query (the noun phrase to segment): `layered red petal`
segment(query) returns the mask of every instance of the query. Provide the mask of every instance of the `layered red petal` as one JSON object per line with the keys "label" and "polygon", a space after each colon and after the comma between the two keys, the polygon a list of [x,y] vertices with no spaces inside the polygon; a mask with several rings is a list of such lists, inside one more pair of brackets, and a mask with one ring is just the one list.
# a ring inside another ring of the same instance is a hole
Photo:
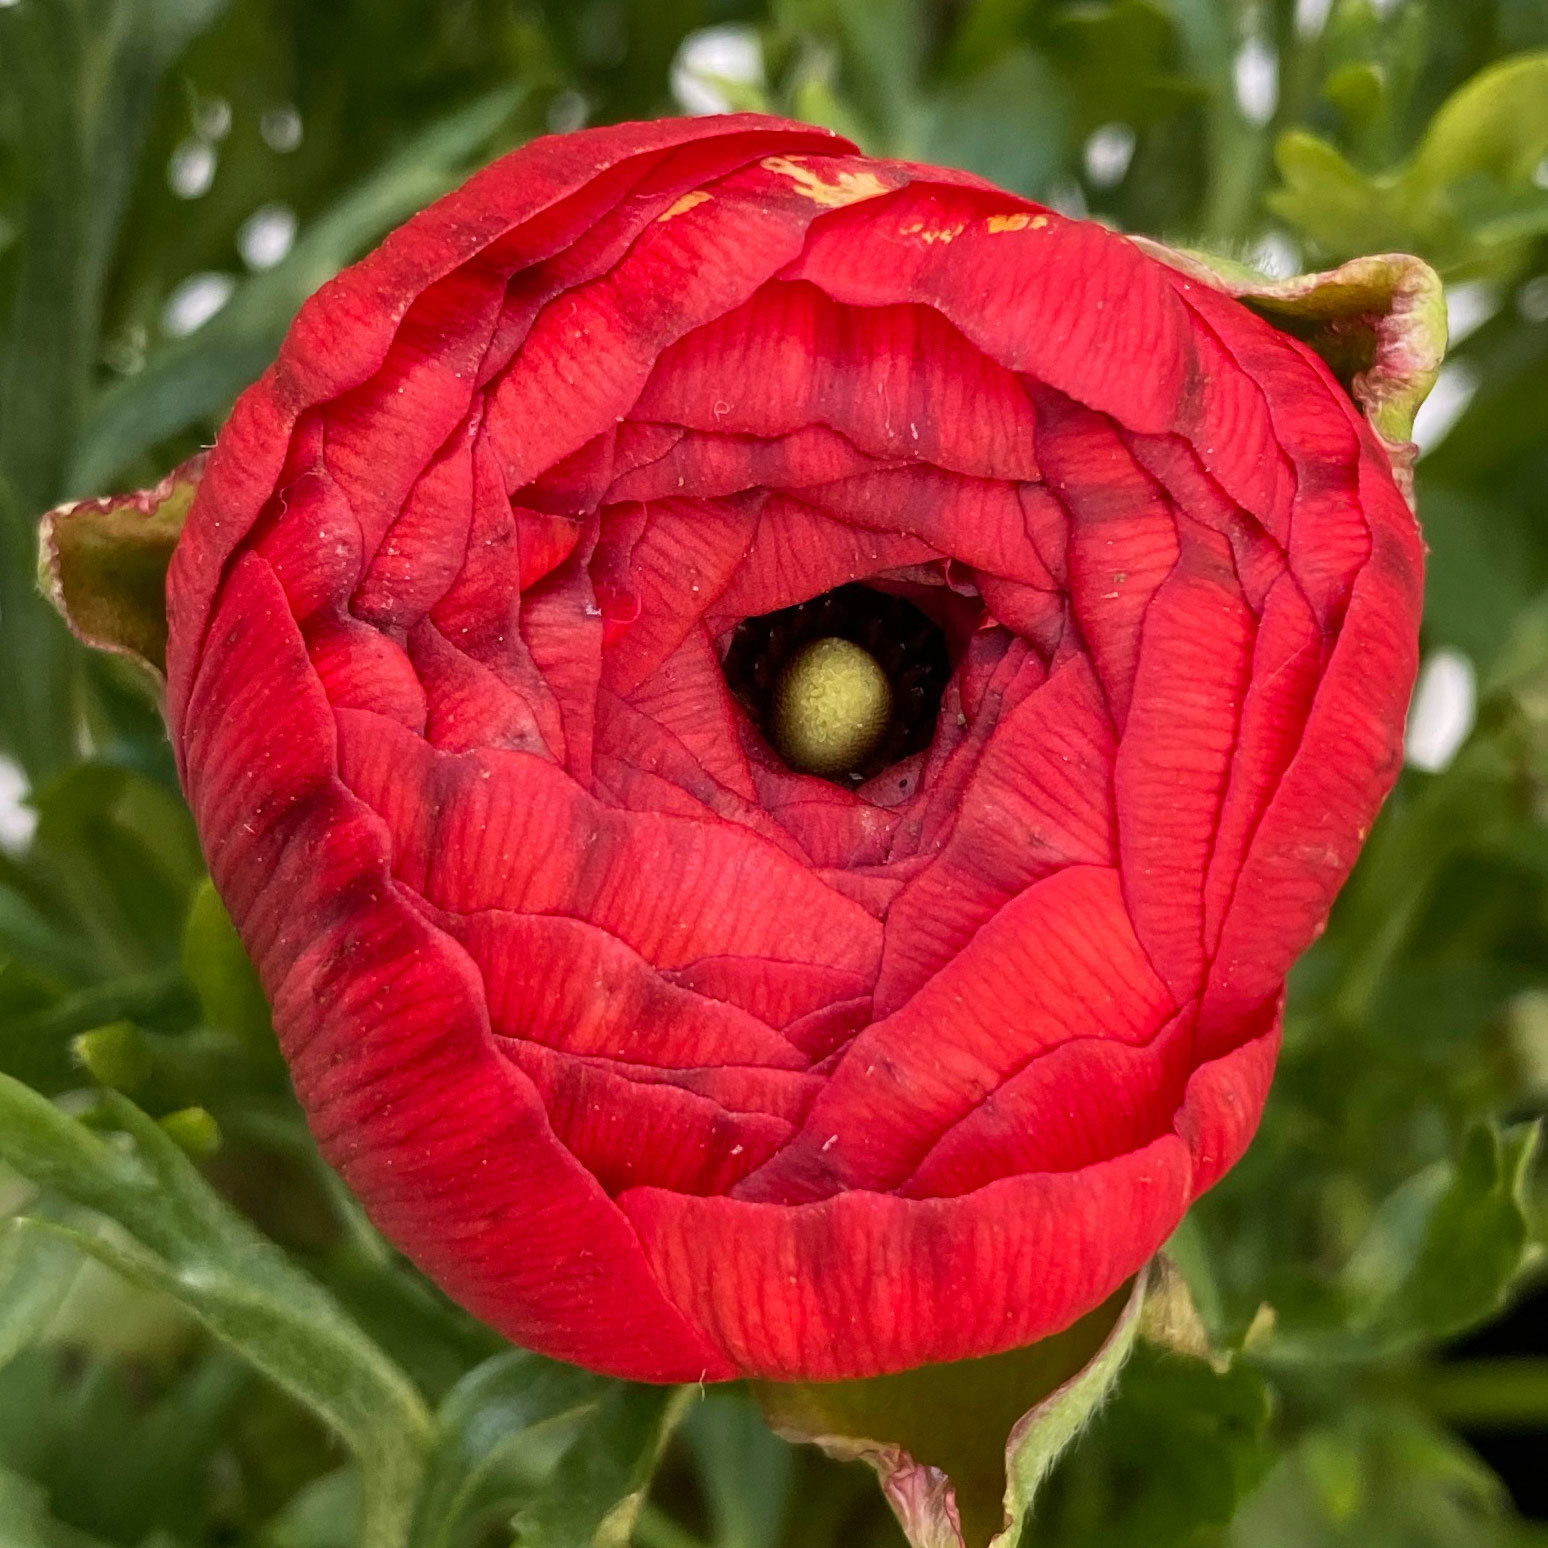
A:
{"label": "layered red petal", "polygon": [[[1257,317],[1108,233],[947,171],[868,160],[822,130],[750,116],[601,129],[534,142],[428,210],[306,305],[275,365],[240,401],[215,450],[170,576],[169,718],[213,874],[272,997],[281,1040],[318,1139],[385,1232],[462,1302],[522,1344],[644,1380],[852,1377],[995,1352],[1062,1329],[1131,1276],[1248,1142],[1269,1086],[1285,971],[1318,929],[1394,774],[1415,653],[1421,546],[1382,452],[1320,360]],[[939,638],[947,673],[923,739],[857,784],[789,768],[727,673],[745,626],[849,589],[903,603]]]}

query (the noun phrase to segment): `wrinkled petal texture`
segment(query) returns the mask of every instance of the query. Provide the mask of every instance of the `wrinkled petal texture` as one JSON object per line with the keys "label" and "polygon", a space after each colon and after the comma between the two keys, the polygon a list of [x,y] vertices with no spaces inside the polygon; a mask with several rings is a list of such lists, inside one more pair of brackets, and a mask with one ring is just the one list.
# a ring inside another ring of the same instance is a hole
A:
{"label": "wrinkled petal texture", "polygon": [[[1320,927],[1393,776],[1415,659],[1421,544],[1377,443],[1324,365],[1299,343],[1112,234],[948,171],[865,159],[824,131],[747,116],[616,127],[539,141],[487,169],[318,293],[222,433],[171,573],[170,711],[185,781],[215,877],[266,984],[297,1087],[319,1141],[387,1234],[465,1305],[520,1343],[601,1370],[646,1380],[853,1377],[996,1352],[1058,1331],[1133,1274],[1248,1142],[1267,1092],[1286,970]],[[853,790],[785,767],[728,689],[720,663],[737,624],[854,581],[906,594],[952,635],[952,671],[931,745]]]}

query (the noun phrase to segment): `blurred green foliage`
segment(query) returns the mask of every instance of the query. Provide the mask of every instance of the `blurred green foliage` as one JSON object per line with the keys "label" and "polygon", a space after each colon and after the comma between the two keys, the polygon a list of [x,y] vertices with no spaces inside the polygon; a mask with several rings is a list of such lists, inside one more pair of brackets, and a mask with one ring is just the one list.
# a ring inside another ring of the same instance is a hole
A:
{"label": "blurred green foliage", "polygon": [[897,1535],[866,1476],[783,1446],[734,1391],[686,1400],[583,1375],[504,1348],[385,1246],[311,1149],[245,958],[204,876],[153,706],[129,667],[74,645],[33,585],[33,521],[51,503],[153,481],[211,437],[234,394],[265,365],[300,299],[392,226],[491,155],[543,130],[720,103],[770,108],[844,129],[872,151],[959,164],[1067,209],[1283,269],[1408,248],[1440,268],[1466,325],[1423,431],[1419,492],[1432,552],[1427,645],[1479,685],[1476,729],[1406,773],[1325,936],[1295,974],[1282,1073],[1259,1142],[1173,1243],[1215,1357],[1143,1347],[1110,1404],[1058,1467],[1025,1542],[1049,1547],[1516,1548],[1548,1541],[1452,1427],[1548,1432],[1548,1362],[1449,1360],[1447,1342],[1531,1291],[1541,1275],[1544,1202],[1531,1129],[1548,1093],[1548,0],[438,0],[5,0],[0,22],[0,749],[29,788],[0,855],[0,1391],[0,1548],[322,1548],[509,1544],[748,1548],[895,1543]]}

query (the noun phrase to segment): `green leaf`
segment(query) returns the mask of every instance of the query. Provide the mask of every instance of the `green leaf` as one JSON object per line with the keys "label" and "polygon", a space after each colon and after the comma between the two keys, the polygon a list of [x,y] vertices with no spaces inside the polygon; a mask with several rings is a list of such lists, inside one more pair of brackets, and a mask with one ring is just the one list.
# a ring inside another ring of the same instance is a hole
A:
{"label": "green leaf", "polygon": [[53,1320],[81,1268],[79,1256],[66,1245],[0,1226],[0,1313],[0,1366],[6,1365],[18,1352],[36,1342]]}
{"label": "green leaf", "polygon": [[[1376,165],[1391,161],[1402,151],[1404,130],[1410,132],[1429,104],[1418,101],[1420,93],[1432,95],[1434,87],[1421,79],[1434,42],[1427,4],[1380,10],[1362,0],[1344,0],[1334,6],[1318,46],[1291,51],[1291,73],[1298,76],[1300,117],[1323,116],[1314,105],[1313,91],[1320,82],[1321,95],[1338,110],[1350,152],[1358,163]],[[1468,68],[1460,59],[1443,80],[1448,85],[1458,69]]]}
{"label": "green leaf", "polygon": [[1433,117],[1407,174],[1418,189],[1435,191],[1469,176],[1485,175],[1506,183],[1531,181],[1543,156],[1548,154],[1548,50],[1500,61],[1475,75],[1448,98]]}
{"label": "green leaf", "polygon": [[0,652],[18,689],[0,697],[0,734],[34,779],[57,773],[77,750],[77,729],[69,712],[77,675],[68,640],[35,592],[26,559],[37,514],[66,496],[65,468],[91,389],[109,271],[161,77],[180,52],[222,10],[225,0],[54,0],[0,8],[0,56],[6,60],[7,91],[0,93],[0,135],[18,177],[23,238],[14,261],[8,315],[0,341],[0,619]]}
{"label": "green leaf", "polygon": [[405,1376],[342,1312],[330,1297],[216,1197],[172,1139],[127,1100],[108,1093],[106,1109],[132,1143],[128,1151],[116,1148],[8,1076],[0,1078],[0,1156],[23,1174],[114,1220],[130,1234],[127,1241],[94,1236],[39,1220],[12,1223],[11,1229],[41,1232],[69,1242],[137,1283],[164,1290],[182,1301],[215,1333],[334,1428],[355,1453],[364,1479],[361,1545],[392,1548],[404,1541],[431,1428],[421,1400]]}
{"label": "green leaf", "polygon": [[1342,1276],[1345,1291],[1358,1309],[1354,1321],[1362,1336],[1388,1349],[1445,1338],[1481,1321],[1501,1309],[1520,1272],[1531,1229],[1524,1198],[1527,1174],[1539,1134],[1535,1124],[1504,1132],[1482,1123],[1465,1135],[1457,1158],[1422,1172],[1388,1198]]}
{"label": "green leaf", "polygon": [[545,1485],[519,1511],[514,1522],[522,1548],[626,1548],[666,1437],[680,1417],[694,1390],[618,1383],[604,1396]]}
{"label": "green leaf", "polygon": [[25,174],[22,265],[14,288],[12,317],[0,354],[0,396],[8,406],[0,432],[0,464],[8,470],[21,497],[43,507],[55,499],[69,439],[88,392],[107,272],[161,76],[190,40],[222,10],[226,0],[80,0],[76,3],[10,7],[0,18],[0,45],[8,59],[9,99],[0,126]]}
{"label": "green leaf", "polygon": [[1505,1548],[1509,1504],[1499,1480],[1457,1440],[1412,1412],[1393,1407],[1357,1406],[1333,1423],[1313,1428],[1275,1468],[1232,1523],[1228,1548],[1476,1548]]}
{"label": "green leaf", "polygon": [[[57,949],[63,946],[43,920],[38,919],[22,900],[8,890],[6,868],[0,858],[0,1067],[15,1073],[18,1053],[26,1061],[25,1035],[17,1037],[17,1029],[49,1011],[61,994],[60,977],[43,966],[57,967],[61,959],[72,966],[80,960],[75,953]],[[47,1081],[30,1070],[23,1075],[31,1084],[43,1086]],[[17,960],[17,943],[31,961]],[[91,1026],[96,1018],[91,1018],[80,1029]]]}
{"label": "green leaf", "polygon": [[1548,51],[1496,62],[1459,87],[1439,109],[1411,158],[1374,175],[1359,171],[1330,143],[1302,129],[1281,136],[1276,154],[1283,185],[1269,200],[1272,207],[1323,252],[1338,258],[1391,249],[1423,252],[1447,277],[1486,274],[1509,279],[1530,259],[1532,240],[1548,216],[1548,193],[1535,185],[1536,170],[1548,152]]}
{"label": "green leaf", "polygon": [[[163,1291],[187,1305],[215,1334],[339,1431],[356,1455],[366,1484],[358,1530],[359,1548],[394,1548],[403,1543],[423,1461],[425,1421],[416,1396],[402,1377],[317,1288],[286,1264],[282,1275],[271,1270],[285,1260],[276,1252],[254,1285],[235,1279],[237,1271],[252,1272],[252,1260],[225,1269],[208,1260],[173,1265],[140,1247],[22,1216],[12,1228],[41,1233],[74,1247],[141,1287]],[[282,1301],[288,1280],[306,1285],[306,1302]]]}
{"label": "green leaf", "polygon": [[1537,512],[1514,509],[1503,500],[1424,477],[1431,467],[1427,458],[1420,466],[1419,500],[1430,557],[1426,567],[1425,625],[1431,642],[1459,649],[1486,671],[1506,647],[1519,616],[1548,584],[1548,558]]}
{"label": "green leaf", "polygon": [[301,1490],[268,1526],[268,1537],[272,1548],[346,1548],[354,1541],[352,1528],[359,1515],[359,1479],[354,1468],[345,1468],[326,1475]]}
{"label": "green leaf", "polygon": [[605,1378],[522,1351],[509,1351],[474,1367],[449,1393],[437,1413],[435,1436],[409,1542],[412,1548],[446,1548],[465,1539],[470,1524],[503,1508],[507,1517],[520,1495],[532,1488],[538,1452],[533,1433],[599,1403],[614,1384]]}
{"label": "green leaf", "polygon": [[805,0],[804,10],[808,13],[807,25],[832,40],[842,55],[844,84],[873,132],[868,138],[880,154],[904,154],[916,145],[920,110],[919,89],[924,69],[924,35],[921,0]]}
{"label": "green leaf", "polygon": [[920,153],[933,161],[964,168],[1023,194],[1043,194],[1067,158],[1071,110],[1068,89],[1043,57],[1028,47],[1009,50],[955,92],[932,94],[925,112],[925,128]]}
{"label": "green leaf", "polygon": [[0,460],[0,659],[6,662],[7,689],[0,697],[0,749],[12,756],[33,782],[52,776],[78,755],[78,729],[73,712],[75,704],[76,650],[62,622],[39,593],[34,580],[36,547],[33,520],[37,507],[11,489],[4,462]]}
{"label": "green leaf", "polygon": [[1328,253],[1350,257],[1370,247],[1365,234],[1373,225],[1372,205],[1373,181],[1351,165],[1332,144],[1306,130],[1289,130],[1278,139],[1274,157],[1284,185],[1269,201],[1275,212]]}
{"label": "green leaf", "polygon": [[1380,65],[1369,59],[1358,59],[1342,65],[1329,74],[1323,85],[1324,95],[1339,108],[1346,118],[1361,126],[1369,123],[1390,106],[1389,78]]}
{"label": "green leaf", "polygon": [[123,244],[125,214],[167,67],[225,6],[221,0],[51,0],[36,6],[10,6],[0,17],[0,56],[5,58],[8,88],[0,98],[0,131],[8,174],[3,192],[17,196],[0,225],[14,212],[23,236],[6,271],[5,324],[0,339],[0,578],[0,659],[6,660],[10,689],[0,696],[0,741],[38,781],[57,773],[81,750],[78,714],[85,709],[80,657],[27,573],[38,513],[65,495],[64,468],[99,365],[100,332],[113,264]]}
{"label": "green leaf", "polygon": [[126,1361],[104,1357],[90,1348],[60,1339],[58,1346],[35,1350],[0,1375],[0,1465],[26,1474],[44,1488],[59,1519],[83,1531],[137,1544],[163,1534],[175,1541],[190,1542],[203,1526],[205,1483],[222,1444],[221,1428],[252,1385],[249,1373],[224,1350],[183,1348],[178,1366],[164,1371],[151,1360]]}
{"label": "green leaf", "polygon": [[1519,1280],[1527,1260],[1529,1225],[1524,1195],[1526,1175],[1536,1140],[1535,1125],[1502,1132],[1492,1124],[1478,1123],[1463,1137],[1456,1158],[1426,1166],[1390,1193],[1367,1218],[1336,1273],[1315,1273],[1303,1265],[1283,1265],[1268,1290],[1278,1323],[1259,1351],[1263,1360],[1304,1369],[1336,1362],[1369,1362],[1437,1343],[1497,1313]]}
{"label": "green leaf", "polygon": [[[121,977],[83,990],[60,994],[54,984],[39,994],[35,980],[24,1000],[20,992],[14,999],[5,993],[6,983],[21,970],[15,962],[0,970],[0,1069],[41,1089],[56,1091],[80,1084],[74,1039],[110,1024],[127,1021],[141,1026],[180,1022],[188,1008],[186,987],[178,973],[167,971]],[[6,934],[4,893],[0,890],[0,938]]]}
{"label": "green leaf", "polygon": [[[181,799],[159,782],[128,769],[102,764],[81,764],[34,794],[40,822],[26,858],[12,862],[0,855],[0,947],[48,972],[60,971],[89,982],[158,970],[173,962],[190,894],[204,869],[191,819]],[[27,929],[7,938],[8,917],[26,921]],[[5,904],[7,891],[26,905],[13,916]],[[46,941],[47,955],[32,955]]]}
{"label": "green leaf", "polygon": [[6,1469],[0,1469],[0,1548],[108,1548],[104,1542],[67,1526],[51,1514],[46,1492],[35,1483]]}
{"label": "green leaf", "polygon": [[95,404],[83,428],[69,481],[72,488],[89,492],[105,488],[139,457],[176,433],[221,417],[237,394],[267,367],[299,305],[316,289],[391,228],[448,190],[513,116],[524,95],[519,88],[500,88],[421,130],[395,156],[357,182],[303,234],[283,262],[244,281],[218,314],[197,331],[158,350],[140,371],[107,391]]}
{"label": "green leaf", "polygon": [[1115,0],[1105,4],[1087,4],[1055,10],[1040,7],[1046,19],[1046,53],[1073,97],[1077,132],[1083,136],[1105,123],[1120,122],[1138,128],[1160,120],[1204,96],[1201,88],[1175,67],[1176,38],[1173,25],[1159,0]]}
{"label": "green leaf", "polygon": [[951,34],[943,62],[944,74],[959,79],[966,79],[991,66],[1003,53],[1018,45],[1037,0],[969,0],[960,8],[961,14]]}
{"label": "green leaf", "polygon": [[[1141,1339],[1111,1401],[1069,1451],[1049,1481],[1036,1516],[1039,1539],[1066,1548],[1109,1548],[1115,1544],[1144,1544],[1146,1548],[1179,1548],[1217,1540],[1205,1534],[1230,1522],[1240,1500],[1254,1488],[1274,1459],[1267,1430],[1273,1405],[1263,1377],[1241,1361],[1225,1370],[1154,1348]],[[1271,1538],[1256,1547],[1269,1548]]]}
{"label": "green leaf", "polygon": [[746,1393],[714,1388],[691,1408],[680,1430],[696,1461],[716,1548],[774,1548],[782,1539],[790,1504],[795,1455],[791,1446],[773,1434]]}
{"label": "green leaf", "polygon": [[236,1034],[248,1045],[268,1050],[273,1044],[270,1012],[255,970],[234,926],[211,882],[205,879],[196,889],[188,912],[182,940],[182,969],[194,987],[207,1025]]}
{"label": "green leaf", "polygon": [[1395,1386],[1426,1412],[1456,1428],[1467,1432],[1514,1431],[1539,1427],[1543,1415],[1548,1413],[1548,1356],[1511,1353],[1503,1356],[1439,1360],[1402,1374]]}

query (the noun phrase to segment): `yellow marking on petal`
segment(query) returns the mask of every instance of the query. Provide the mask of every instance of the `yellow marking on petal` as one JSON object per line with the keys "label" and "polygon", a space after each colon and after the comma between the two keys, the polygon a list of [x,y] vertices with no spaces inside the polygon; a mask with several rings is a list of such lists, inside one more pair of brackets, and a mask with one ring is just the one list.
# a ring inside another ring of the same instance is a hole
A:
{"label": "yellow marking on petal", "polygon": [[873,751],[886,730],[892,707],[891,689],[885,672],[865,649],[847,640],[830,636],[810,643],[791,658],[776,687],[772,728],[779,750],[792,767],[802,772],[828,776],[849,773]]}
{"label": "yellow marking on petal", "polygon": [[657,217],[658,223],[664,223],[710,200],[712,196],[706,192],[700,190],[690,192],[683,195],[661,215]]}
{"label": "yellow marking on petal", "polygon": [[990,216],[987,220],[987,229],[992,234],[1025,230],[1025,229],[1040,230],[1048,225],[1048,217],[1041,214],[1034,216],[1027,212],[1017,212],[1011,214]]}
{"label": "yellow marking on petal", "polygon": [[836,208],[880,196],[892,190],[873,173],[844,170],[838,172],[833,181],[826,181],[812,168],[795,158],[776,156],[764,159],[760,164],[764,170],[790,178],[801,195],[826,208]]}
{"label": "yellow marking on petal", "polygon": [[962,223],[947,227],[929,227],[922,221],[916,221],[900,228],[901,234],[916,236],[926,244],[948,243],[963,232],[966,224]]}

